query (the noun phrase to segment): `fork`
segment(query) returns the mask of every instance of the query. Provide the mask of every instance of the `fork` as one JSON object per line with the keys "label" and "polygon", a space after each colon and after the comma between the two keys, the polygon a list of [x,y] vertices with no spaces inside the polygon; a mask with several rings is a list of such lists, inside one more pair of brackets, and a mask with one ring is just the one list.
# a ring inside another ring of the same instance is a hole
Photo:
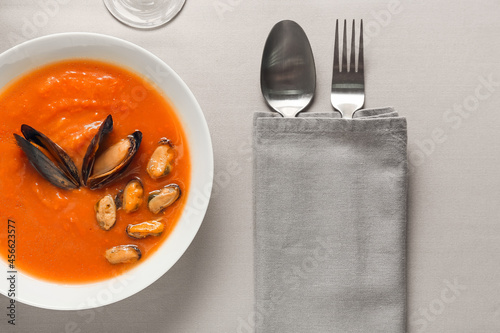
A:
{"label": "fork", "polygon": [[354,112],[363,107],[365,96],[364,73],[363,38],[363,22],[361,19],[360,27],[359,48],[357,70],[355,68],[355,20],[353,20],[352,27],[352,32],[349,67],[347,61],[347,45],[346,20],[344,20],[342,58],[340,65],[339,58],[338,18],[336,24],[334,48],[334,54],[331,93],[331,103],[334,109],[340,112],[343,118],[352,118]]}

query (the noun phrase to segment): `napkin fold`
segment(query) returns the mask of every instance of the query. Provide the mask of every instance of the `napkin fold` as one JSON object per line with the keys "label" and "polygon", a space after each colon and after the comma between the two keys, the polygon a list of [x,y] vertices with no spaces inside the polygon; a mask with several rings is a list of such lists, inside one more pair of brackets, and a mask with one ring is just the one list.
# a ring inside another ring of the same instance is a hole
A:
{"label": "napkin fold", "polygon": [[407,159],[407,121],[391,108],[358,110],[353,119],[340,119],[337,113],[304,113],[295,118],[283,118],[276,113],[258,112],[254,114],[254,177],[255,267],[255,331],[269,333],[288,332],[318,333],[323,332],[404,333],[406,326],[406,269]]}

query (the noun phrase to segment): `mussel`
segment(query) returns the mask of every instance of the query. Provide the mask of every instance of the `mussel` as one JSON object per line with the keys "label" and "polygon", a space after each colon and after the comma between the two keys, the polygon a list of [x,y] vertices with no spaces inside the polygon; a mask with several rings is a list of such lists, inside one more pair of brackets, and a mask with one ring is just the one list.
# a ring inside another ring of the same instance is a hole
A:
{"label": "mussel", "polygon": [[96,219],[100,228],[107,231],[113,227],[116,222],[116,216],[117,218],[116,210],[116,206],[114,200],[112,196],[108,194],[99,200],[94,207],[96,215]]}
{"label": "mussel", "polygon": [[23,124],[20,128],[24,138],[14,133],[17,143],[24,152],[32,165],[42,176],[54,185],[63,189],[75,189],[80,187],[80,177],[77,169],[74,163],[67,153],[59,146],[42,133],[27,125]]}
{"label": "mussel", "polygon": [[154,221],[149,221],[136,224],[129,224],[126,229],[127,234],[131,237],[137,239],[144,238],[150,236],[160,236],[164,229],[164,224],[159,221],[153,220]]}
{"label": "mussel", "polygon": [[137,152],[142,139],[142,132],[136,131],[120,141],[105,150],[99,154],[99,149],[106,135],[112,130],[113,124],[111,115],[110,114],[101,125],[97,133],[92,140],[85,155],[82,166],[82,182],[91,189],[96,189],[108,184],[123,174]]}
{"label": "mussel", "polygon": [[123,190],[118,193],[115,200],[117,207],[123,209],[126,213],[130,213],[135,211],[139,208],[143,201],[144,197],[144,189],[141,180],[137,178],[128,182]]}
{"label": "mussel", "polygon": [[138,261],[142,255],[140,249],[135,245],[120,245],[109,249],[105,251],[105,257],[111,264],[132,263]]}
{"label": "mussel", "polygon": [[148,207],[151,212],[155,214],[159,213],[171,205],[180,197],[181,193],[180,187],[176,184],[169,184],[160,190],[154,191],[149,193],[148,200]]}
{"label": "mussel", "polygon": [[174,155],[174,147],[172,143],[167,138],[162,138],[158,143],[157,147],[153,153],[149,161],[146,169],[148,173],[153,179],[157,179],[163,177],[167,175],[171,172],[173,165]]}
{"label": "mussel", "polygon": [[108,115],[89,145],[82,166],[81,177],[74,162],[62,148],[40,132],[25,124],[20,127],[24,138],[17,134],[13,134],[18,145],[25,153],[33,167],[46,179],[54,185],[64,189],[78,189],[82,184],[94,189],[104,186],[122,175],[131,162],[139,147],[142,139],[141,131],[136,131],[98,155],[99,148],[105,137],[112,131],[113,125],[112,115]]}

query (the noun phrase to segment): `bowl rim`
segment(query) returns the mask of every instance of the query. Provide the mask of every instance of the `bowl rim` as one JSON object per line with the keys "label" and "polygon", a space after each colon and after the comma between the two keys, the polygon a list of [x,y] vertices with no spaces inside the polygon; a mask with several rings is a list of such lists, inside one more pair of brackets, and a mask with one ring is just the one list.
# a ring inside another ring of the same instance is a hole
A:
{"label": "bowl rim", "polygon": [[[19,61],[37,55],[19,55],[25,49],[33,48],[59,41],[85,42],[95,47],[105,47],[105,42],[109,42],[114,47],[126,49],[134,53],[137,57],[146,58],[161,66],[168,74],[168,80],[182,92],[185,103],[190,105],[191,118],[197,119],[196,125],[198,130],[195,134],[198,142],[204,144],[203,165],[204,173],[197,176],[204,183],[194,184],[195,173],[192,165],[190,189],[188,193],[188,199],[180,218],[172,233],[147,260],[117,277],[90,283],[76,284],[66,284],[44,280],[17,271],[17,283],[22,280],[22,288],[15,300],[29,305],[52,310],[80,310],[89,309],[111,304],[127,298],[141,291],[151,285],[167,272],[184,254],[198,233],[207,211],[213,184],[214,167],[213,148],[208,126],[202,110],[194,95],[187,85],[175,71],[165,62],[156,55],[140,46],[123,39],[99,33],[85,32],[62,32],[48,35],[29,40],[8,49],[0,54],[0,67],[13,64],[6,61],[17,56]],[[112,283],[118,280],[125,281],[124,276],[139,275],[141,282],[132,283],[133,287],[112,295],[110,299],[101,301],[97,303],[79,300],[58,304],[34,299],[22,294],[22,289],[26,289],[26,284],[36,284],[59,289],[65,293],[76,291],[82,295],[82,289],[90,288],[110,291]],[[179,227],[180,222],[189,223],[185,237],[181,240],[177,251],[165,266],[151,274],[138,273],[153,266],[149,263],[159,254]],[[176,110],[182,124],[190,147],[192,164],[194,160],[193,148],[194,134],[189,135],[186,129],[186,113],[175,106],[176,97],[170,95],[161,88],[162,84],[157,84],[156,88],[160,90],[169,100]],[[5,84],[0,84],[0,92],[14,80],[38,67],[57,61],[76,59],[79,57],[64,57],[45,62],[31,68],[22,70]],[[134,72],[143,78],[145,74],[125,64],[108,59],[103,59],[99,57],[84,56],[80,59],[94,59],[118,65]],[[187,215],[186,211],[189,204],[193,202],[195,193],[194,188],[198,192],[202,191],[203,203],[196,203],[196,214]],[[5,283],[0,285],[0,293],[7,297],[8,287]],[[0,261],[0,267],[8,267],[3,257]],[[79,45],[70,45],[70,47],[79,47]],[[195,185],[203,187],[198,190]]]}

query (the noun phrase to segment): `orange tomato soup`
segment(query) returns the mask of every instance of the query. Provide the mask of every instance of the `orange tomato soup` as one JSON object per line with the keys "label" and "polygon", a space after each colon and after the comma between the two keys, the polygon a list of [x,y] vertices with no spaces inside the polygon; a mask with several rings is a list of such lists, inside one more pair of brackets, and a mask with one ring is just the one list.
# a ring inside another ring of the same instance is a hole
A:
{"label": "orange tomato soup", "polygon": [[[83,283],[101,280],[116,276],[146,260],[170,234],[178,220],[185,204],[190,183],[190,156],[184,131],[173,107],[148,81],[125,69],[111,64],[92,60],[77,59],[46,65],[27,74],[16,80],[0,93],[0,111],[2,119],[0,123],[0,255],[5,262],[8,254],[7,233],[9,219],[15,221],[16,249],[15,265],[17,269],[32,276],[50,281],[66,283]],[[17,146],[13,133],[21,134],[20,129],[22,124],[27,124],[46,135],[65,150],[80,170],[87,147],[102,122],[109,113],[113,116],[114,127],[104,144],[109,146],[137,130],[142,132],[143,138],[139,149],[128,169],[119,179],[97,190],[89,190],[86,186],[75,190],[64,190],[54,186],[45,179],[33,168],[24,152]],[[101,230],[96,221],[94,206],[99,199],[108,194],[115,196],[133,177],[138,177],[143,181],[145,195],[144,202],[136,212],[130,213],[118,210],[116,224],[108,231]],[[168,138],[175,146],[176,156],[173,169],[168,176],[155,180],[146,173],[146,166],[159,140],[164,137]],[[147,209],[147,196],[149,192],[159,189],[170,183],[177,183],[183,191],[180,199],[162,213],[155,215]],[[132,243],[140,248],[143,257],[136,263],[111,265],[103,255],[110,247]],[[159,219],[165,224],[165,231],[158,237],[152,236],[142,239],[131,239],[125,231],[128,224]]]}

